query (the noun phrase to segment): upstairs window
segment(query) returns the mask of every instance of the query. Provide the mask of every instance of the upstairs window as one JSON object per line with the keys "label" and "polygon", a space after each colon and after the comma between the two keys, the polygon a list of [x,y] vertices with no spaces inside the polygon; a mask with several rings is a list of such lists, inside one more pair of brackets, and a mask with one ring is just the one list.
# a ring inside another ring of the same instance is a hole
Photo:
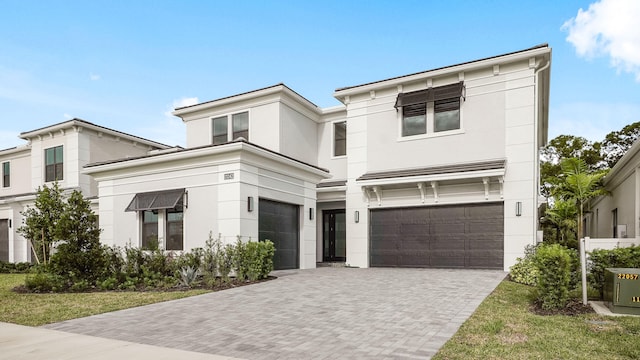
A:
{"label": "upstairs window", "polygon": [[248,141],[249,139],[249,123],[248,112],[242,112],[244,113],[232,114],[232,122],[233,134],[231,140],[235,140],[241,137]]}
{"label": "upstairs window", "polygon": [[228,135],[227,126],[228,121],[226,116],[222,117],[212,119],[213,125],[213,144],[221,144],[227,142]]}
{"label": "upstairs window", "polygon": [[347,142],[346,133],[346,120],[341,122],[334,123],[334,156],[342,156],[346,155],[346,140]]}
{"label": "upstairs window", "polygon": [[238,139],[240,136],[246,140],[249,140],[249,112],[243,112],[226,116],[217,117],[212,119],[212,144],[221,144]]}
{"label": "upstairs window", "polygon": [[57,146],[49,149],[45,149],[45,182],[47,182],[63,180],[63,146]]}
{"label": "upstairs window", "polygon": [[395,105],[396,109],[401,108],[402,119],[401,128],[401,132],[403,137],[461,129],[460,114],[460,109],[461,99],[464,99],[464,86],[462,82],[459,83],[416,91],[398,94],[397,100]]}
{"label": "upstairs window", "polygon": [[449,99],[435,101],[434,110],[434,132],[446,131],[460,129],[460,98],[451,98]]}
{"label": "upstairs window", "polygon": [[420,104],[407,105],[402,107],[402,136],[409,136],[422,134],[426,134],[426,117],[427,119],[426,103],[418,103]]}
{"label": "upstairs window", "polygon": [[3,162],[2,165],[2,186],[6,188],[11,186],[10,185],[10,163],[8,162]]}

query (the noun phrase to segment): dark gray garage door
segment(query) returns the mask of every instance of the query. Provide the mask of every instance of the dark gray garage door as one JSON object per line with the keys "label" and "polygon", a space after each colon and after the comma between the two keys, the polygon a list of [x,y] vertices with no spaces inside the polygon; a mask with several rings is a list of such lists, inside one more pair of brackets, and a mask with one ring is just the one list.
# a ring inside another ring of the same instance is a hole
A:
{"label": "dark gray garage door", "polygon": [[299,223],[298,206],[264,199],[259,199],[259,240],[263,241],[267,239],[274,243],[276,251],[274,257],[274,270],[291,269],[295,269],[299,267]]}
{"label": "dark gray garage door", "polygon": [[439,206],[370,210],[370,266],[375,267],[425,267],[503,269],[504,237],[503,231],[504,203],[491,203],[489,204],[471,204],[451,206]]}

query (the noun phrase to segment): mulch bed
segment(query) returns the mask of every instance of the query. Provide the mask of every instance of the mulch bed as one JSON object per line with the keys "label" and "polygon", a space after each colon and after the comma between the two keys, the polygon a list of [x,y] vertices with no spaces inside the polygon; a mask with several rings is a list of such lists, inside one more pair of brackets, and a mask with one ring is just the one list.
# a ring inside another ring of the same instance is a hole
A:
{"label": "mulch bed", "polygon": [[555,315],[574,316],[578,315],[592,313],[596,313],[590,305],[584,305],[580,299],[570,299],[568,303],[564,308],[556,310],[545,310],[541,308],[539,303],[537,302],[530,306],[530,311],[535,314],[540,315],[546,316],[551,315]]}

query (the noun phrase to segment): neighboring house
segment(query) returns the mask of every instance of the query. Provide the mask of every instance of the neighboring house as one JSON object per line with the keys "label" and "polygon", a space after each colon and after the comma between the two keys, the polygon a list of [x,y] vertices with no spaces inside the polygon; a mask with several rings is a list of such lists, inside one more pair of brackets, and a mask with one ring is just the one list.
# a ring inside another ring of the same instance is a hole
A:
{"label": "neighboring house", "polygon": [[85,196],[93,200],[92,206],[97,212],[97,184],[90,176],[82,173],[82,169],[87,164],[110,159],[144,155],[153,150],[166,149],[166,145],[96,125],[80,119],[74,119],[38,129],[21,133],[20,137],[29,143],[0,151],[0,169],[2,176],[0,187],[0,261],[19,262],[32,261],[28,242],[16,232],[23,223],[22,211],[28,206],[33,206],[37,189],[43,185],[52,186],[55,180],[64,191],[81,190]]}
{"label": "neighboring house", "polygon": [[586,230],[584,235],[591,238],[591,248],[612,248],[616,246],[625,246],[633,244],[640,245],[640,141],[636,141],[633,145],[608,173],[604,179],[604,185],[611,195],[597,198],[590,202],[590,210],[584,220]]}
{"label": "neighboring house", "polygon": [[101,240],[106,244],[144,246],[156,241],[162,249],[180,251],[202,246],[210,235],[229,243],[237,238],[275,241],[276,247],[275,267],[279,269],[315,267],[317,262],[343,262],[359,267],[386,266],[508,269],[523,252],[526,245],[536,243],[539,177],[539,150],[547,141],[551,49],[546,44],[534,48],[361,85],[337,89],[334,95],[343,105],[321,109],[283,84],[177,109],[173,113],[186,123],[187,148],[135,157],[87,163],[82,172],[98,181],[100,227],[104,229]]}

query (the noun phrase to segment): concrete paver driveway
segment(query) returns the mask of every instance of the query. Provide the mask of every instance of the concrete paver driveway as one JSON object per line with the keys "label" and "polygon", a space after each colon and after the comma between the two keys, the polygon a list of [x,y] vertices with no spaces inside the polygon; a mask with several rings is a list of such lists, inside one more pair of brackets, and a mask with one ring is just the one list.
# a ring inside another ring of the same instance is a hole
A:
{"label": "concrete paver driveway", "polygon": [[426,269],[389,269],[319,268],[318,269],[277,272],[278,280],[172,301],[47,325],[46,328],[192,351],[249,359],[423,359],[432,357],[506,275],[503,271]]}

